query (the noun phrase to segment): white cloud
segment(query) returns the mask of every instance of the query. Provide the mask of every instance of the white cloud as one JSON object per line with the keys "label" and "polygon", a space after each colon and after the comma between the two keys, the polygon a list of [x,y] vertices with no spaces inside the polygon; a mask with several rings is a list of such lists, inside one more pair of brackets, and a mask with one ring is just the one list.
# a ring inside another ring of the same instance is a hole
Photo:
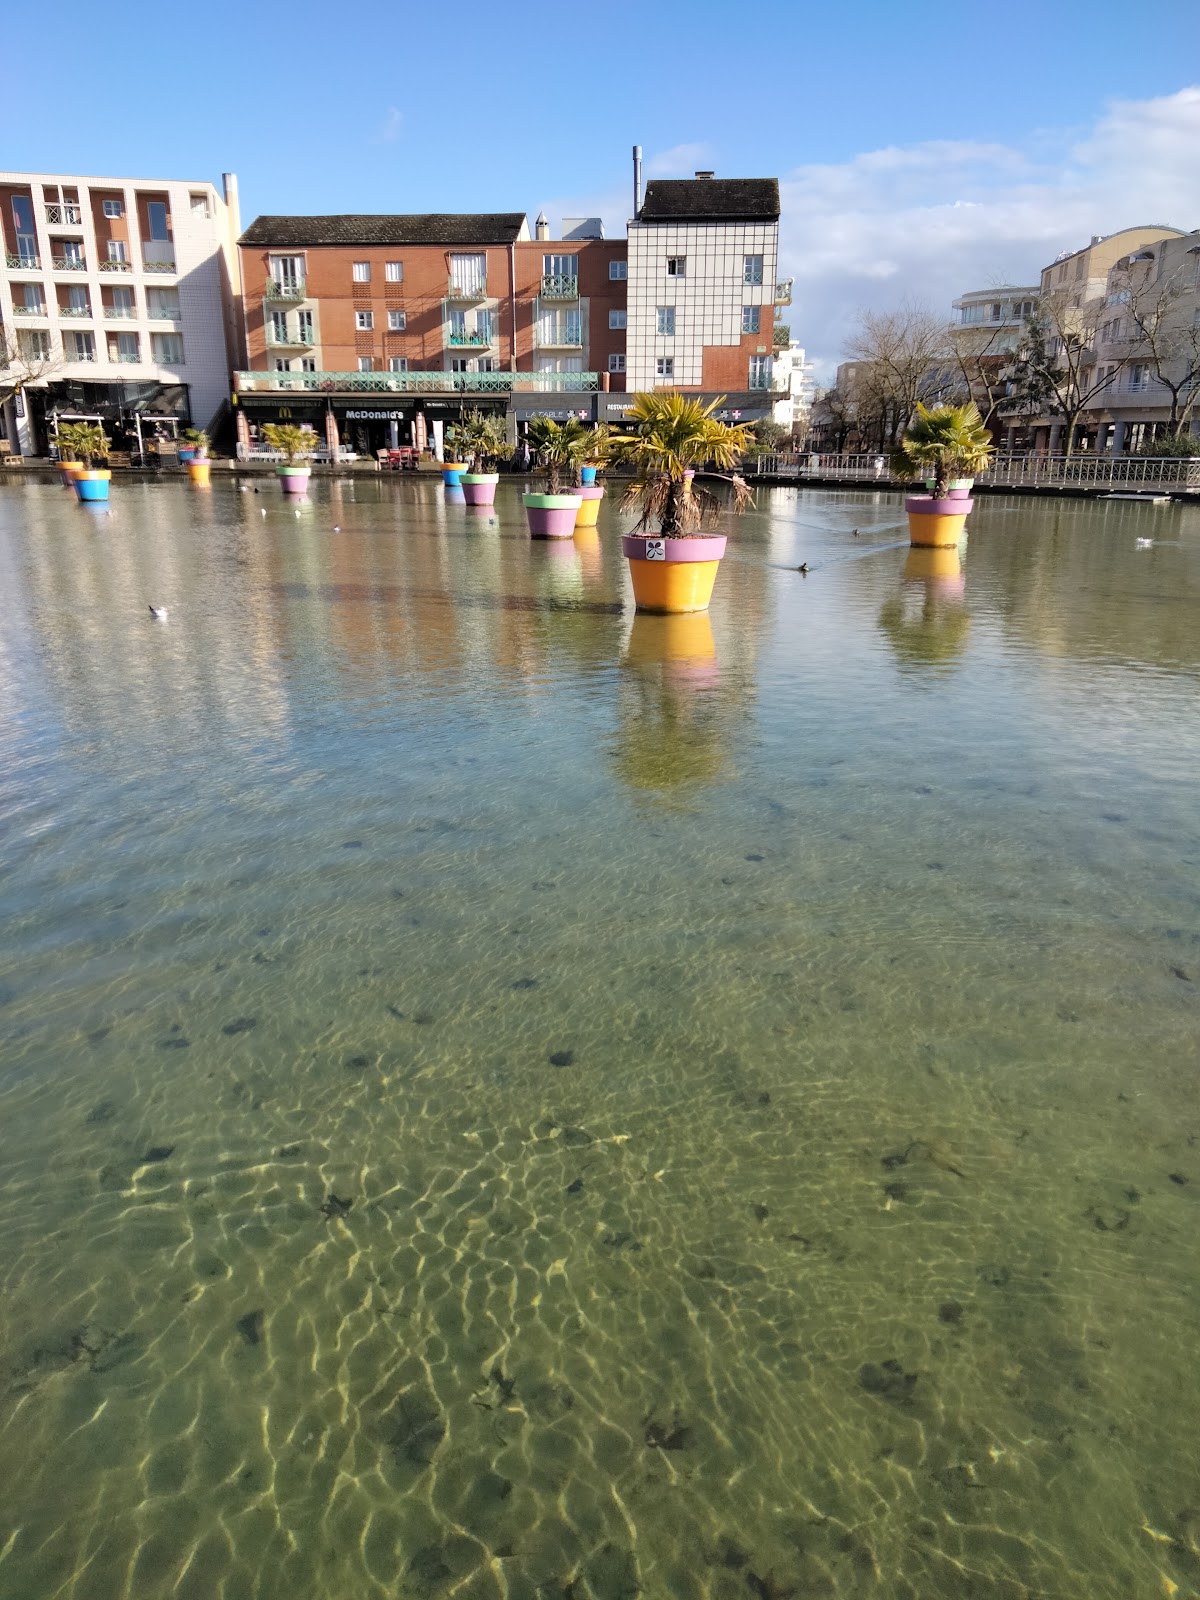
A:
{"label": "white cloud", "polygon": [[1033,152],[997,144],[939,141],[863,153],[842,164],[799,167],[782,179],[781,271],[797,279],[789,319],[794,337],[806,345],[825,377],[831,376],[858,308],[868,305],[883,308],[914,297],[949,315],[951,301],[962,292],[994,283],[1035,284],[1041,268],[1062,251],[1085,245],[1091,236],[1144,222],[1187,228],[1200,226],[1200,197],[1195,178],[1195,151],[1200,143],[1200,87],[1153,100],[1113,102],[1086,133],[1041,131],[1030,141]]}
{"label": "white cloud", "polygon": [[375,136],[375,143],[393,143],[401,137],[404,125],[404,116],[400,109],[394,106],[389,106]]}
{"label": "white cloud", "polygon": [[706,169],[710,164],[710,147],[702,142],[680,143],[667,150],[651,154],[644,162],[645,173],[649,177],[676,178],[680,177],[691,178],[696,169]]}

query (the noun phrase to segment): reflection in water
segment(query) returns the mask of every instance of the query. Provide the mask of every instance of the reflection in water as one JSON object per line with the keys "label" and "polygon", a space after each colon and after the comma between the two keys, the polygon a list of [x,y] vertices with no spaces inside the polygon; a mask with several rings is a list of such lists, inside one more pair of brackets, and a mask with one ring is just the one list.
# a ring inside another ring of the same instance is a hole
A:
{"label": "reflection in water", "polygon": [[463,1600],[732,1600],[794,1593],[843,1600],[1122,1600],[1196,1590],[1194,1050],[1200,989],[1200,840],[1195,803],[1200,512],[985,498],[975,510],[966,575],[905,547],[900,497],[767,490],[731,540],[707,616],[635,618],[610,502],[595,537],[531,542],[516,484],[501,484],[493,524],[448,501],[439,482],[380,476],[316,483],[300,518],[279,493],[117,483],[105,518],[49,483],[0,490],[0,1596]]}
{"label": "reflection in water", "polygon": [[884,602],[879,614],[879,626],[888,638],[900,662],[907,667],[945,666],[959,660],[966,648],[970,619],[964,601],[965,581],[958,547],[932,548],[911,547],[905,558],[899,591]]}

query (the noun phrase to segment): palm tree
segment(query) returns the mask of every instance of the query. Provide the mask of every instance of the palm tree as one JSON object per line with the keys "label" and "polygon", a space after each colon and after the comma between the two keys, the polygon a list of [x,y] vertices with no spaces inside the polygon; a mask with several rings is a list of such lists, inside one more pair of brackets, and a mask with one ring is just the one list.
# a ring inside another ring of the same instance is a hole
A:
{"label": "palm tree", "polygon": [[313,429],[307,425],[266,423],[262,428],[263,436],[272,449],[278,450],[284,455],[285,463],[291,465],[297,462],[301,456],[313,453],[319,446],[319,441]]}
{"label": "palm tree", "polygon": [[713,415],[725,398],[721,396],[707,405],[671,389],[636,393],[629,411],[629,429],[611,439],[613,460],[633,467],[635,475],[621,502],[623,509],[640,510],[637,532],[644,532],[653,522],[664,537],[684,537],[716,519],[722,508],[722,499],[692,481],[699,469],[708,468],[704,475],[728,481],[733,487],[733,511],[742,512],[752,501],[752,494],[742,478],[731,470],[753,443],[753,430],[748,424],[727,425]]}
{"label": "palm tree", "polygon": [[493,414],[485,414],[477,409],[466,413],[458,423],[452,426],[448,444],[455,454],[452,458],[465,464],[472,474],[488,470],[487,464],[507,454],[509,450],[503,417]]}
{"label": "palm tree", "polygon": [[933,499],[945,498],[951,478],[973,477],[987,466],[993,450],[991,435],[985,428],[977,405],[972,400],[965,405],[928,408],[918,402],[915,419],[906,430],[901,444],[890,453],[891,471],[903,481],[933,475]]}
{"label": "palm tree", "polygon": [[545,492],[550,495],[559,495],[561,477],[566,472],[573,484],[580,465],[588,458],[589,452],[594,446],[593,430],[586,427],[577,418],[571,417],[561,424],[547,417],[536,417],[529,422],[528,439],[536,461],[544,469],[546,480]]}

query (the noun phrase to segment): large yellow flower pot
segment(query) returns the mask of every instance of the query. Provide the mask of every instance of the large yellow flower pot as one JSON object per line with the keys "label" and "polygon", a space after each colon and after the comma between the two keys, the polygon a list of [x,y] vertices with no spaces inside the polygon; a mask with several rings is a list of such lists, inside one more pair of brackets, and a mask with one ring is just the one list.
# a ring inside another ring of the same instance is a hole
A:
{"label": "large yellow flower pot", "polygon": [[600,505],[605,493],[604,488],[594,484],[578,487],[572,491],[579,501],[575,522],[576,529],[593,527],[597,525]]}
{"label": "large yellow flower pot", "polygon": [[670,614],[703,611],[710,602],[718,566],[727,546],[725,537],[656,538],[639,535],[625,535],[622,540],[623,552],[628,559],[637,610]]}
{"label": "large yellow flower pot", "polygon": [[192,484],[199,486],[210,486],[210,464],[207,460],[203,461],[194,460],[186,463],[188,475]]}
{"label": "large yellow flower pot", "polygon": [[913,546],[943,548],[956,547],[961,539],[966,519],[973,508],[973,500],[961,497],[936,499],[931,496],[914,496],[905,501],[910,533],[910,542]]}

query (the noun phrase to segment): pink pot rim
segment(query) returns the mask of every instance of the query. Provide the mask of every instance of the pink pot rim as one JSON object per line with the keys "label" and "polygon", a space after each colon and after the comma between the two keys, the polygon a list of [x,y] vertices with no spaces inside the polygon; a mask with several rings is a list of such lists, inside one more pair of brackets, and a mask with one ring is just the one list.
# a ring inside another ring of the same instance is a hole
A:
{"label": "pink pot rim", "polygon": [[973,509],[974,501],[969,498],[953,498],[935,499],[931,496],[914,496],[905,499],[905,508],[907,513],[917,515],[967,515]]}
{"label": "pink pot rim", "polygon": [[[727,538],[724,534],[706,537],[664,538],[666,562],[701,562],[721,559],[726,551]],[[648,535],[627,534],[622,536],[622,549],[625,556],[630,559],[644,560],[647,540],[656,536]]]}

